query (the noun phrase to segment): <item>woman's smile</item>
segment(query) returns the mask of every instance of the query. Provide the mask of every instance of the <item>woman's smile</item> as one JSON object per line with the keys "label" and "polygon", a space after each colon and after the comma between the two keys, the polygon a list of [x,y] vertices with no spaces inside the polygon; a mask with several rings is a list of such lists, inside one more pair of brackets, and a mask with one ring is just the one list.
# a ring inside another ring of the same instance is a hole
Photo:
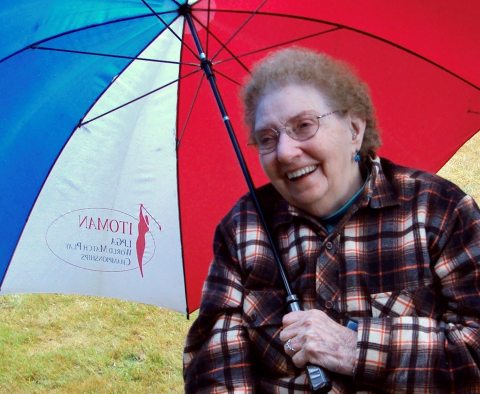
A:
{"label": "woman's smile", "polygon": [[287,178],[291,181],[295,181],[299,179],[309,175],[314,172],[317,168],[317,166],[315,165],[311,165],[295,170],[296,171],[287,172],[286,174]]}

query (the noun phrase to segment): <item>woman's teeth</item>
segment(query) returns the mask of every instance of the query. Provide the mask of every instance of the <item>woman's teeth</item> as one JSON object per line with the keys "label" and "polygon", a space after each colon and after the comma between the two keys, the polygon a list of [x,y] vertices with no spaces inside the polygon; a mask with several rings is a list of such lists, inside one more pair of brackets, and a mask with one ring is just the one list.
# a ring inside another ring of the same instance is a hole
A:
{"label": "woman's teeth", "polygon": [[292,172],[289,172],[286,174],[289,180],[293,180],[300,177],[311,173],[316,170],[317,166],[312,166],[307,166]]}

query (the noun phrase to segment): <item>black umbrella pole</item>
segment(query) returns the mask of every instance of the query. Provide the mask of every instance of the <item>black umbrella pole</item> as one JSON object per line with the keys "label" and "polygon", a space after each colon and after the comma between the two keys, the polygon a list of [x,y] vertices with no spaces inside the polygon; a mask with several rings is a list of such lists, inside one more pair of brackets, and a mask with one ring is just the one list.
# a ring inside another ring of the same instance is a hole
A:
{"label": "black umbrella pole", "polygon": [[[190,12],[190,8],[183,6],[182,13],[186,19],[195,42],[199,55],[202,67],[209,82],[233,147],[251,196],[260,219],[261,224],[265,231],[274,256],[275,261],[287,294],[286,300],[289,311],[300,311],[301,307],[297,296],[293,293],[287,277],[286,272],[274,241],[264,216],[263,211],[256,193],[253,181],[250,174],[236,137],[217,85],[213,71],[212,64],[207,58],[204,52],[195,27]],[[314,365],[307,365],[306,370],[312,390],[318,393],[325,393],[331,390],[331,383],[329,377],[323,369]]]}

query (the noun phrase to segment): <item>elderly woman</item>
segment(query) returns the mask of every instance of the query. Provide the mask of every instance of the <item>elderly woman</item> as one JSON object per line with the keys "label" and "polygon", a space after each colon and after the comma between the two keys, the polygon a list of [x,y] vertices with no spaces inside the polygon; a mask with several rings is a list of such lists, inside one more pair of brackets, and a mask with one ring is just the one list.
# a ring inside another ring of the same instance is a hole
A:
{"label": "elderly woman", "polygon": [[219,225],[214,239],[214,257],[204,289],[200,313],[188,336],[184,356],[184,374],[186,392],[276,392],[295,393],[310,392],[304,368],[307,363],[318,365],[330,372],[334,393],[347,393],[359,391],[440,393],[445,392],[480,392],[480,212],[473,199],[451,183],[437,176],[399,166],[375,155],[380,142],[368,89],[345,65],[325,55],[302,49],[286,49],[273,54],[257,66],[244,89],[245,119],[251,130],[251,140],[257,147],[261,164],[271,183],[258,190],[258,195],[294,291],[299,297],[304,310],[285,314],[285,296],[266,236],[249,196],[241,198]]}

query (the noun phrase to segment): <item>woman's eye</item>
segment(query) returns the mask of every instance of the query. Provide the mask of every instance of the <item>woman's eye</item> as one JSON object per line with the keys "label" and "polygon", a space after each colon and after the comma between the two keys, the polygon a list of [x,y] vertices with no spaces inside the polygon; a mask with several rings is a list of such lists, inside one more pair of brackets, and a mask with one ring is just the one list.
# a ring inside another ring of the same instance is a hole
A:
{"label": "woman's eye", "polygon": [[307,130],[314,126],[314,122],[310,120],[302,120],[302,121],[298,123],[296,129],[301,131],[302,130]]}
{"label": "woman's eye", "polygon": [[269,132],[262,132],[258,133],[256,138],[259,145],[266,145],[271,143],[275,141],[276,137],[277,136],[273,133],[268,131]]}
{"label": "woman's eye", "polygon": [[260,137],[260,143],[263,144],[267,144],[271,142],[275,139],[273,135],[265,135]]}

